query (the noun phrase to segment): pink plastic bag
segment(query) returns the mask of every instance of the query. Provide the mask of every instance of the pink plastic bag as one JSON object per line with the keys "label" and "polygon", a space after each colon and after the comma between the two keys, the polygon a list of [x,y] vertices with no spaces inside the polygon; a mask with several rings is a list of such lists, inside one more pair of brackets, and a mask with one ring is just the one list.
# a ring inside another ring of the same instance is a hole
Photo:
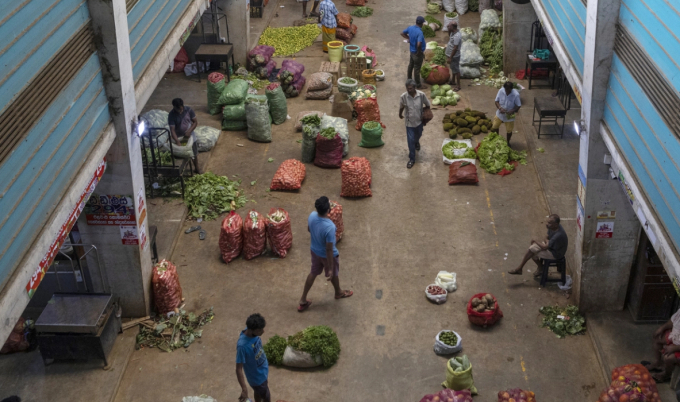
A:
{"label": "pink plastic bag", "polygon": [[288,71],[294,76],[293,81],[298,81],[305,69],[304,65],[289,59],[285,59],[281,65],[281,71]]}
{"label": "pink plastic bag", "polygon": [[366,57],[372,57],[372,67],[375,67],[377,63],[377,59],[375,54],[371,49],[366,46],[361,47],[361,51],[365,53]]}

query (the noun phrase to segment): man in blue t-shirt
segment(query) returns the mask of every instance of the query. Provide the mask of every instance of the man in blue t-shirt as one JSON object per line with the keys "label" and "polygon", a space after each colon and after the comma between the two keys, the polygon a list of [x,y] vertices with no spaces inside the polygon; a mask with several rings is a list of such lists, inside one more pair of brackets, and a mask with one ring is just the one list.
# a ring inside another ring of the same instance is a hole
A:
{"label": "man in blue t-shirt", "polygon": [[311,236],[311,271],[306,280],[302,296],[299,302],[298,311],[303,312],[311,305],[311,301],[307,300],[307,295],[318,275],[325,271],[325,275],[328,279],[333,284],[335,292],[335,299],[347,298],[353,295],[352,290],[341,290],[339,283],[339,253],[336,247],[336,229],[335,224],[326,216],[331,208],[329,199],[325,195],[316,200],[315,205],[316,211],[311,213],[308,219],[308,230]]}
{"label": "man in blue t-shirt", "polygon": [[427,89],[427,86],[421,84],[421,80],[420,72],[424,59],[424,52],[426,48],[425,39],[422,31],[422,27],[425,20],[422,16],[418,16],[416,20],[416,25],[407,27],[401,34],[401,36],[410,41],[410,59],[407,72],[407,78],[412,79],[415,74],[416,89]]}
{"label": "man in blue t-shirt", "polygon": [[268,361],[262,346],[261,338],[266,324],[265,319],[258,313],[250,315],[247,319],[246,324],[247,328],[241,332],[237,345],[236,364],[236,373],[239,384],[241,385],[242,391],[239,401],[244,402],[248,399],[248,392],[245,380],[253,388],[255,402],[270,402],[270,392],[268,386]]}

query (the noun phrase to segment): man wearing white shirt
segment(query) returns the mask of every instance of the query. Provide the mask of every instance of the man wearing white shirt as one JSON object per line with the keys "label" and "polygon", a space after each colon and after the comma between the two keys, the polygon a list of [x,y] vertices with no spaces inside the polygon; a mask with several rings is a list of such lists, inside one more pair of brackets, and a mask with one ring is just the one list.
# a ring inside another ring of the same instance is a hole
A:
{"label": "man wearing white shirt", "polygon": [[499,91],[495,99],[495,104],[497,108],[496,114],[493,120],[493,125],[491,131],[499,132],[499,128],[503,122],[505,125],[508,145],[510,145],[510,141],[514,128],[515,115],[520,109],[521,105],[519,92],[513,88],[513,84],[507,80]]}

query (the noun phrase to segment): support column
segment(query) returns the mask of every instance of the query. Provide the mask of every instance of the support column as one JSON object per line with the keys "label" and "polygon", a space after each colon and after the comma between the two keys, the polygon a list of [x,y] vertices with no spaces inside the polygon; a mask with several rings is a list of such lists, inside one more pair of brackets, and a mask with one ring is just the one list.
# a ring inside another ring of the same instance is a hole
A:
{"label": "support column", "polygon": [[[227,19],[229,31],[229,38],[234,47],[233,53],[235,58],[235,62],[239,63],[245,67],[247,54],[251,48],[250,37],[250,16],[247,2],[243,1],[229,0],[217,0],[217,5],[221,12],[227,14]],[[223,19],[220,22],[220,29],[222,36],[226,38],[226,25]],[[272,0],[268,7],[277,6],[276,1]]]}
{"label": "support column", "polygon": [[526,53],[529,49],[532,25],[537,19],[537,16],[531,3],[523,4],[518,4],[511,1],[506,1],[503,5],[503,70],[507,76],[521,69],[525,69]]}
{"label": "support column", "polygon": [[[138,120],[130,52],[126,7],[124,1],[102,0],[88,0],[98,54],[116,137],[107,154],[107,169],[95,191],[100,200],[126,199],[133,214],[124,229],[137,234],[139,244],[125,245],[122,240],[122,228],[118,225],[102,225],[88,224],[83,213],[78,223],[83,242],[96,245],[102,270],[109,282],[113,295],[120,298],[123,314],[127,317],[148,315],[150,308],[150,282],[152,269],[144,183],[141,158],[140,139],[134,131],[134,124]],[[87,264],[96,264],[89,259]],[[98,290],[103,290],[100,283]]]}
{"label": "support column", "polygon": [[[616,33],[615,27],[619,16],[620,0],[588,0],[582,93],[582,117],[583,125],[580,144],[576,249],[574,276],[574,292],[576,301],[582,310],[621,310],[624,306],[630,273],[640,229],[640,224],[627,198],[618,181],[611,178],[605,159],[608,151],[600,133],[600,123],[603,117],[609,77]],[[597,219],[598,212],[615,211],[615,218]],[[601,230],[604,225],[614,226],[611,238]]]}

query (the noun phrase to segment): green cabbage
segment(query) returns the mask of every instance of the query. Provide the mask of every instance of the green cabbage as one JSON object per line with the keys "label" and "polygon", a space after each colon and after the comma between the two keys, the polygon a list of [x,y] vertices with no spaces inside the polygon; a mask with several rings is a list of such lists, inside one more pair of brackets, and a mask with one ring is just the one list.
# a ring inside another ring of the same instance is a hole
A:
{"label": "green cabbage", "polygon": [[443,85],[439,88],[445,91],[447,91],[451,90],[451,86],[447,84],[445,85]]}
{"label": "green cabbage", "polygon": [[438,98],[436,98],[432,100],[432,104],[436,106],[440,104],[440,99]]}
{"label": "green cabbage", "polygon": [[444,97],[440,98],[440,104],[443,106],[447,106],[448,104],[448,99]]}

